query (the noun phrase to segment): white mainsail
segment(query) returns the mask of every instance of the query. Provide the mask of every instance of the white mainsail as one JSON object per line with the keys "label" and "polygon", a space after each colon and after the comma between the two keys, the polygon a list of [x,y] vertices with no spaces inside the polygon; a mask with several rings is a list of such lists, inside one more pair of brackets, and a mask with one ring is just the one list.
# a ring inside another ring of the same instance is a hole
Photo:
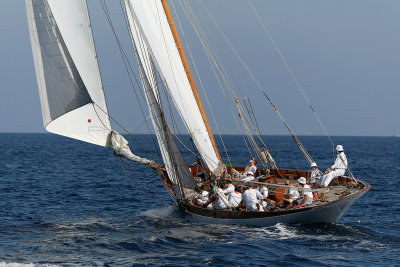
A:
{"label": "white mainsail", "polygon": [[82,0],[70,0],[66,1],[50,0],[26,0],[26,7],[32,47],[42,109],[44,125],[47,131],[102,146],[110,146],[109,135],[111,128],[96,56],[86,2]]}
{"label": "white mainsail", "polygon": [[131,11],[127,16],[131,16],[130,20],[134,20],[137,24],[149,49],[149,52],[166,86],[183,121],[203,159],[206,163],[212,172],[217,168],[219,162],[217,153],[214,149],[209,135],[194,96],[186,73],[172,34],[167,18],[160,0],[125,0],[129,2]]}
{"label": "white mainsail", "polygon": [[132,17],[130,4],[125,0],[125,9],[127,14],[131,35],[132,42],[135,50],[146,99],[150,112],[157,139],[159,144],[164,163],[170,180],[175,184],[180,184],[185,188],[194,188],[195,184],[191,174],[183,157],[179,150],[177,145],[163,117],[157,82],[152,61],[145,42],[138,26]]}

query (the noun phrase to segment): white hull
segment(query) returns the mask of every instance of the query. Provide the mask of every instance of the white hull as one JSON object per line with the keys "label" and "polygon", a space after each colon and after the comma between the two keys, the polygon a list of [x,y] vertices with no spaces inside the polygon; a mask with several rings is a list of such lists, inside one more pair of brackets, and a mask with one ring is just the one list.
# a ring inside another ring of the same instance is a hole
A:
{"label": "white hull", "polygon": [[[261,227],[274,225],[278,223],[295,224],[306,224],[329,223],[336,223],[341,217],[354,202],[369,190],[370,186],[364,190],[348,196],[331,203],[325,205],[313,207],[310,209],[299,210],[298,212],[273,216],[270,216],[258,218],[248,218],[242,219],[238,218],[232,219],[224,219],[200,215],[192,212],[186,211],[190,220],[194,222],[210,224],[238,224],[255,226],[259,226]],[[269,212],[269,214],[273,214],[275,212]]]}

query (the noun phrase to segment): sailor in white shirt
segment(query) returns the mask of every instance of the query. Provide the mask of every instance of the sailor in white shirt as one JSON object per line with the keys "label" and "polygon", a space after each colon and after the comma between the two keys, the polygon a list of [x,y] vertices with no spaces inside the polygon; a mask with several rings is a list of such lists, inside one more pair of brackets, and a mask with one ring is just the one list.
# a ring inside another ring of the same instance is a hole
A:
{"label": "sailor in white shirt", "polygon": [[229,194],[234,193],[235,189],[234,185],[230,183],[227,183],[223,186],[226,187],[222,190],[222,194],[223,192],[224,194],[229,196]]}
{"label": "sailor in white shirt", "polygon": [[323,176],[321,182],[321,186],[327,187],[334,178],[340,176],[344,175],[348,165],[347,164],[347,160],[346,156],[343,151],[343,146],[338,144],[336,148],[337,152],[337,156],[335,162],[331,167],[325,170],[329,172]]}
{"label": "sailor in white shirt", "polygon": [[242,195],[236,187],[234,191],[234,192],[230,194],[229,195],[228,200],[232,207],[236,208],[237,207],[238,207],[242,200]]}
{"label": "sailor in white shirt", "polygon": [[261,194],[258,190],[251,188],[253,187],[249,187],[242,193],[243,202],[248,211],[258,211],[259,209],[258,204],[259,206],[259,201],[260,199],[262,204],[262,201],[263,197]]}
{"label": "sailor in white shirt", "polygon": [[269,205],[267,204],[276,203],[272,200],[268,199],[268,195],[269,193],[267,186],[263,185],[261,185],[259,189],[259,191],[263,197],[263,207],[265,208]]}
{"label": "sailor in white shirt", "polygon": [[222,189],[218,188],[215,190],[219,190],[222,194],[216,194],[218,195],[217,198],[216,205],[215,203],[214,209],[219,210],[219,209],[223,209],[227,208],[226,204],[224,203],[228,201],[226,198],[224,199],[221,198],[225,197],[223,193],[222,193]]}
{"label": "sailor in white shirt", "polygon": [[198,205],[202,205],[206,203],[209,199],[209,192],[204,190],[203,190],[202,186],[201,188],[196,188],[196,190],[197,192],[192,201],[192,203]]}
{"label": "sailor in white shirt", "polygon": [[306,184],[306,180],[304,177],[300,177],[298,180],[299,184],[304,188],[301,191],[303,195],[302,198],[300,198],[293,202],[294,205],[302,206],[309,205],[313,202],[313,195],[311,191],[311,187],[310,186]]}
{"label": "sailor in white shirt", "polygon": [[240,178],[240,180],[244,181],[245,182],[252,181],[254,178],[254,173],[252,171],[249,171],[246,173],[246,177],[243,177],[243,174]]}
{"label": "sailor in white shirt", "polygon": [[286,210],[292,207],[292,202],[296,200],[300,197],[298,190],[295,188],[293,186],[287,178],[285,181],[285,185],[288,186],[285,191],[285,196],[274,205],[273,208],[277,207],[283,207],[281,206],[285,203],[289,205],[284,209]]}
{"label": "sailor in white shirt", "polygon": [[323,174],[319,169],[316,163],[314,162],[312,162],[311,165],[311,170],[312,168],[310,175],[310,183],[312,184],[316,184],[320,185],[321,179],[323,175]]}
{"label": "sailor in white shirt", "polygon": [[240,179],[242,180],[246,178],[249,171],[250,172],[251,170],[253,176],[255,172],[256,174],[257,167],[255,165],[255,161],[251,159],[250,161],[249,159],[249,164],[250,165],[246,166],[245,170],[239,178]]}
{"label": "sailor in white shirt", "polygon": [[226,187],[222,190],[221,191],[225,196],[226,194],[229,203],[234,207],[240,206],[239,205],[242,199],[242,194],[237,190],[235,190],[235,186],[234,185],[230,183],[226,183],[225,186]]}

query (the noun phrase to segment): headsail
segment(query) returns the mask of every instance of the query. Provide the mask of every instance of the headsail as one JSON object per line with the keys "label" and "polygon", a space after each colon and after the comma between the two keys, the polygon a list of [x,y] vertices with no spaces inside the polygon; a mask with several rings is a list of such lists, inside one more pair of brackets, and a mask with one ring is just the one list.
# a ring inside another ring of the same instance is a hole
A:
{"label": "headsail", "polygon": [[111,128],[101,81],[86,4],[85,0],[70,0],[66,1],[48,0],[26,0],[26,7],[32,47],[42,109],[43,121],[47,131],[102,146],[109,146],[109,134]]}
{"label": "headsail", "polygon": [[162,4],[160,0],[126,0],[130,3],[131,13],[132,19],[138,24],[142,35],[149,49],[150,54],[154,63],[157,67],[180,115],[183,121],[203,159],[212,172],[217,168],[219,161],[216,149],[213,147],[213,143],[208,132],[190,85],[186,72],[181,59]]}
{"label": "headsail", "polygon": [[153,65],[146,43],[136,22],[132,19],[131,8],[129,4],[125,1],[125,5],[129,24],[131,31],[132,42],[135,50],[146,99],[150,112],[153,124],[167,172],[171,181],[175,184],[179,184],[185,188],[194,188],[195,184],[191,174],[188,169],[187,165],[164,119],[160,101],[157,82]]}

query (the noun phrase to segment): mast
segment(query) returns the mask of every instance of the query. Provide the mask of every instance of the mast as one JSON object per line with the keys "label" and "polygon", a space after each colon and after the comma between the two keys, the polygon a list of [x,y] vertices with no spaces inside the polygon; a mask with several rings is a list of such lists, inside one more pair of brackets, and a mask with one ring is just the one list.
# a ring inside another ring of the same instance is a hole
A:
{"label": "mast", "polygon": [[203,121],[205,125],[214,150],[216,154],[219,161],[221,160],[219,153],[217,148],[207,119],[200,99],[188,64],[176,29],[166,0],[161,0],[162,5],[168,21],[173,37],[181,59],[183,65],[188,79],[194,96],[202,117]]}

